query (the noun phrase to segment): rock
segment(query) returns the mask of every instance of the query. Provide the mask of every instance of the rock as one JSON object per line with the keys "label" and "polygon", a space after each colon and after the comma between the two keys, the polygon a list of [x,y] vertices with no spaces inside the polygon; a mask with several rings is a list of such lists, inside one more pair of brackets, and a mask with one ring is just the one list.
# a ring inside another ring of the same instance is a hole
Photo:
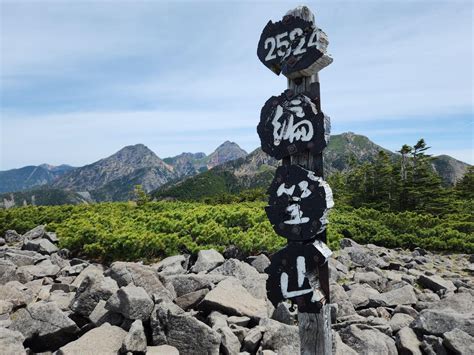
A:
{"label": "rock", "polygon": [[166,345],[152,346],[148,346],[147,349],[146,354],[149,355],[180,355],[178,349],[172,346],[168,345],[164,344]]}
{"label": "rock", "polygon": [[201,301],[209,291],[208,289],[200,289],[202,290],[195,291],[181,296],[175,299],[174,302],[183,309],[186,310],[190,308],[195,308]]}
{"label": "rock", "polygon": [[395,333],[401,329],[405,327],[409,326],[414,319],[413,317],[407,314],[401,313],[395,313],[390,320],[389,325],[391,326],[393,333]]}
{"label": "rock", "polygon": [[365,267],[373,267],[386,268],[389,264],[379,257],[374,253],[361,246],[357,246],[355,247],[350,247],[343,249],[348,252],[348,254],[352,262],[360,266]]}
{"label": "rock", "polygon": [[5,260],[0,259],[0,284],[5,284],[10,281],[16,281],[19,279],[17,274],[15,272],[17,268],[16,267],[12,262]]}
{"label": "rock", "polygon": [[443,345],[443,340],[442,338],[431,335],[425,335],[424,334],[423,339],[421,346],[421,350],[422,349],[424,354],[429,355],[447,355],[447,352]]}
{"label": "rock", "polygon": [[23,346],[24,336],[19,332],[0,327],[0,348],[2,353],[7,354],[13,354],[17,355],[22,354],[27,354]]}
{"label": "rock", "polygon": [[407,327],[403,327],[397,334],[396,339],[396,345],[398,349],[401,354],[414,355],[422,355],[420,348],[421,343],[418,339],[415,333],[411,328]]}
{"label": "rock", "polygon": [[5,232],[4,239],[8,244],[18,243],[23,241],[23,237],[18,233],[14,230],[8,230]]}
{"label": "rock", "polygon": [[123,316],[119,313],[113,312],[105,308],[106,301],[101,299],[97,304],[94,309],[88,317],[93,324],[98,327],[105,323],[108,323],[112,325],[120,325],[123,321]]}
{"label": "rock", "polygon": [[442,279],[440,276],[434,275],[432,276],[420,275],[418,279],[418,282],[424,287],[430,289],[435,292],[442,291],[440,290],[450,291],[454,291],[457,289],[451,281]]}
{"label": "rock", "polygon": [[289,325],[293,325],[294,323],[292,316],[289,310],[287,305],[281,301],[276,308],[273,313],[272,318],[273,319],[279,322]]}
{"label": "rock", "polygon": [[147,341],[143,325],[141,320],[135,320],[132,324],[128,333],[123,341],[121,349],[123,353],[132,352],[146,352],[147,348]]}
{"label": "rock", "polygon": [[229,317],[217,311],[212,311],[208,316],[207,321],[209,325],[210,325],[212,329],[217,329],[228,326],[227,320],[228,318]]}
{"label": "rock", "polygon": [[333,355],[357,355],[357,352],[356,352],[343,342],[340,336],[336,331],[332,331],[333,338],[332,342],[333,346]]}
{"label": "rock", "polygon": [[264,300],[253,297],[242,285],[239,280],[233,278],[229,278],[222,281],[212,290],[205,296],[200,305],[200,308],[211,310],[219,310],[230,315],[245,316],[257,319],[262,318],[267,316],[266,303]]}
{"label": "rock", "polygon": [[225,259],[231,259],[244,260],[247,256],[247,254],[236,246],[235,245],[231,245],[227,247],[224,252],[223,255]]}
{"label": "rock", "polygon": [[[64,275],[65,273],[65,269],[70,267],[71,266],[69,260],[65,259],[58,255],[58,253],[55,253],[50,256],[50,259],[53,264],[58,266],[61,270],[61,274]],[[79,274],[79,272],[75,275],[75,276]]]}
{"label": "rock", "polygon": [[211,271],[210,274],[218,274],[226,276],[232,276],[240,280],[244,288],[246,288],[249,293],[255,297],[261,299],[266,299],[266,283],[267,275],[261,274],[254,268],[248,264],[244,262],[240,261],[236,259],[228,259],[220,266]]}
{"label": "rock", "polygon": [[10,281],[4,285],[0,285],[0,300],[7,302],[11,304],[13,308],[18,308],[24,306],[28,303],[28,296],[24,290],[24,286],[17,281]]}
{"label": "rock", "polygon": [[169,321],[170,314],[176,315],[185,314],[184,310],[175,304],[169,301],[161,301],[155,305],[150,317],[150,325],[152,332],[152,342],[154,345],[165,344],[167,341],[166,337],[166,333]]}
{"label": "rock", "polygon": [[70,305],[71,310],[83,316],[89,316],[100,300],[108,300],[118,289],[117,283],[109,277],[105,277],[101,274],[90,273],[92,274],[87,275],[79,287]]}
{"label": "rock", "polygon": [[343,342],[358,353],[361,354],[379,354],[396,355],[398,354],[395,342],[392,338],[377,330],[371,327],[367,327],[362,330],[361,325],[350,325],[339,332]]}
{"label": "rock", "polygon": [[58,273],[60,269],[57,265],[54,265],[48,258],[34,265],[30,265],[19,267],[17,270],[17,274],[20,280],[24,282],[30,281],[33,279],[38,279],[48,277],[55,277]]}
{"label": "rock", "polygon": [[27,232],[23,235],[24,240],[31,240],[43,237],[46,231],[45,232],[45,227],[44,225],[40,225]]}
{"label": "rock", "polygon": [[354,280],[358,283],[362,284],[366,284],[377,290],[383,290],[384,287],[386,282],[384,278],[380,275],[372,271],[368,271],[370,272],[356,272],[354,275]]}
{"label": "rock", "polygon": [[37,264],[38,262],[47,258],[47,256],[41,254],[34,251],[27,250],[23,250],[12,248],[8,248],[4,250],[3,259],[10,261],[18,267]]}
{"label": "rock", "polygon": [[452,350],[456,354],[474,354],[474,337],[463,331],[456,328],[452,330],[443,334],[445,348]]}
{"label": "rock", "polygon": [[6,243],[5,239],[4,238],[0,238],[0,247],[4,246]]}
{"label": "rock", "polygon": [[227,318],[227,323],[230,325],[234,324],[240,326],[246,327],[250,321],[250,318],[245,316],[232,316]]}
{"label": "rock", "polygon": [[373,306],[384,306],[388,307],[390,306],[405,305],[416,304],[417,300],[414,289],[411,285],[407,285],[400,288],[394,289],[394,290],[369,297],[369,304]]}
{"label": "rock", "polygon": [[349,238],[344,238],[340,240],[339,245],[340,243],[340,248],[342,249],[350,247],[360,247],[360,245],[351,239]]}
{"label": "rock", "polygon": [[107,301],[105,308],[114,312],[122,314],[126,318],[132,320],[138,320],[144,321],[148,320],[154,307],[154,303],[144,288],[131,285],[122,287],[113,294]]}
{"label": "rock", "polygon": [[115,280],[119,287],[126,286],[131,284],[138,287],[142,287],[147,292],[149,296],[162,299],[172,300],[174,297],[166,288],[159,279],[157,271],[150,267],[136,263],[126,262],[114,262],[111,266],[105,273],[106,276],[109,276]]}
{"label": "rock", "polygon": [[182,255],[171,256],[166,258],[155,264],[152,266],[162,275],[167,275],[184,274],[187,269],[189,257]]}
{"label": "rock", "polygon": [[243,342],[249,331],[249,329],[245,327],[239,326],[234,324],[230,324],[229,327],[232,331],[237,337],[241,343]]}
{"label": "rock", "polygon": [[429,306],[433,309],[446,310],[450,310],[453,312],[466,314],[470,313],[471,315],[474,311],[474,300],[472,295],[468,293],[458,293],[447,297]]}
{"label": "rock", "polygon": [[215,250],[211,249],[209,250],[202,250],[198,252],[198,256],[196,262],[190,270],[195,273],[203,272],[207,272],[222,264],[225,260],[223,256]]}
{"label": "rock", "polygon": [[116,355],[120,349],[127,334],[124,330],[119,327],[105,323],[99,327],[90,330],[77,340],[70,343],[64,346],[58,350],[57,355],[97,354],[106,355]]}
{"label": "rock", "polygon": [[56,304],[62,311],[66,312],[70,310],[69,306],[74,296],[74,294],[72,293],[60,291],[53,291],[55,292],[51,292],[47,300],[48,302],[52,302]]}
{"label": "rock", "polygon": [[255,353],[258,348],[262,338],[264,329],[263,327],[258,326],[249,330],[243,341],[243,348],[250,353]]}
{"label": "rock", "polygon": [[300,354],[300,343],[298,327],[288,325],[266,318],[260,320],[259,325],[264,329],[264,333],[261,344],[262,348],[265,349],[272,350],[279,354]]}
{"label": "rock", "polygon": [[265,273],[265,269],[270,265],[270,260],[267,256],[263,254],[260,254],[256,256],[251,256],[247,258],[247,262],[252,266],[260,273]]}
{"label": "rock", "polygon": [[42,238],[38,238],[40,239],[28,240],[23,244],[22,250],[29,250],[38,252],[45,255],[49,255],[58,251],[59,249],[52,243],[47,239]]}
{"label": "rock", "polygon": [[337,318],[346,316],[356,314],[354,307],[345,291],[342,286],[336,283],[330,283],[330,294],[331,302],[338,304],[337,314]]}
{"label": "rock", "polygon": [[236,355],[239,353],[241,345],[238,338],[237,337],[232,331],[229,327],[218,328],[218,332],[221,336],[221,346],[222,352],[226,355]]}
{"label": "rock", "polygon": [[205,288],[210,289],[214,287],[214,285],[226,278],[225,276],[217,274],[187,274],[183,275],[177,275],[163,276],[165,285],[170,284],[172,285],[178,297]]}
{"label": "rock", "polygon": [[29,305],[25,308],[20,309],[12,315],[12,320],[11,329],[22,333],[25,338],[25,346],[29,347],[36,352],[40,352],[50,350],[54,350],[70,341],[74,338],[74,334],[79,330],[75,323],[62,312],[56,304],[52,303],[46,303],[41,301]]}
{"label": "rock", "polygon": [[44,237],[50,241],[50,242],[55,243],[59,243],[59,240],[56,233],[54,232],[45,232],[45,233]]}
{"label": "rock", "polygon": [[472,336],[474,335],[474,319],[471,314],[460,314],[444,310],[426,309],[420,312],[420,313],[411,326],[414,329],[424,334],[430,334],[440,336],[445,333],[457,328],[466,332]]}
{"label": "rock", "polygon": [[418,312],[413,308],[409,306],[403,305],[398,305],[394,310],[393,312],[394,314],[399,313],[407,314],[414,318],[415,318],[418,316]]}
{"label": "rock", "polygon": [[363,308],[369,304],[369,299],[371,296],[375,296],[379,295],[379,292],[370,286],[366,284],[354,284],[347,293],[350,301],[354,306],[357,309]]}
{"label": "rock", "polygon": [[82,270],[79,275],[75,278],[71,285],[74,287],[78,288],[87,276],[92,276],[96,275],[103,276],[103,270],[99,267],[95,265],[89,265],[89,266]]}

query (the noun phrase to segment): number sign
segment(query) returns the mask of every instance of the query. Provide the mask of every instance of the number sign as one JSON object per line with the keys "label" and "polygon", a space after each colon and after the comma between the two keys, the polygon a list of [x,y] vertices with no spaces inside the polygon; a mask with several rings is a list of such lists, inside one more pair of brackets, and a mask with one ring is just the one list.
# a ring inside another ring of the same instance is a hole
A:
{"label": "number sign", "polygon": [[[321,289],[317,274],[318,266],[324,264],[332,253],[326,245],[320,241],[316,241],[310,244],[292,243],[271,256],[271,265],[264,271],[270,276],[267,280],[267,291],[268,297],[273,304],[277,306],[279,302],[289,299],[298,304],[298,312],[317,312],[324,300],[324,295]],[[312,275],[308,277],[307,271],[313,271]]]}
{"label": "number sign", "polygon": [[301,153],[309,149],[314,154],[320,153],[326,146],[329,140],[330,134],[330,121],[329,117],[318,111],[316,106],[309,97],[304,94],[294,95],[293,90],[287,90],[278,97],[274,96],[267,101],[261,111],[260,122],[257,129],[261,142],[261,146],[264,152],[277,159],[281,159],[292,154]]}
{"label": "number sign", "polygon": [[327,216],[330,210],[333,206],[332,192],[329,186],[321,177],[317,177],[313,172],[305,169],[297,165],[287,165],[278,167],[273,181],[268,190],[269,196],[269,205],[265,208],[267,215],[277,234],[281,235],[291,241],[306,241],[316,238],[318,234],[324,231],[327,223]]}
{"label": "number sign", "polygon": [[292,77],[292,74],[304,70],[310,70],[305,76],[310,76],[331,63],[333,59],[325,54],[328,43],[327,37],[325,33],[310,22],[294,16],[285,16],[281,21],[274,23],[269,20],[262,33],[258,44],[257,55],[262,63],[278,75],[282,72],[285,76]]}

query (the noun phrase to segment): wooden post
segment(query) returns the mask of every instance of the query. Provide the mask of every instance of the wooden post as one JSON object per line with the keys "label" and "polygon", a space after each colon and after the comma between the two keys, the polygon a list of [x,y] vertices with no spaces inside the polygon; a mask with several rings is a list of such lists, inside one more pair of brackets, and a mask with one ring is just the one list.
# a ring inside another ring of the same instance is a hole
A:
{"label": "wooden post", "polygon": [[[310,271],[319,275],[308,275],[309,280],[315,277],[320,280],[321,288],[325,292],[327,303],[323,305],[322,310],[318,313],[298,313],[299,333],[301,345],[301,355],[332,355],[332,349],[331,315],[329,303],[329,286],[328,263],[326,263],[317,270]],[[299,164],[307,169],[315,172],[317,176],[323,177],[323,158],[322,153],[312,155],[309,151],[292,155],[288,158],[284,159],[283,164]],[[319,76],[317,73],[309,77],[303,77],[292,79],[288,79],[288,89],[292,90],[296,93],[308,92],[315,87],[319,92]],[[314,23],[314,15],[307,6],[300,6],[292,10],[288,11],[286,15],[292,15]],[[319,111],[321,111],[321,104],[319,99],[316,103]],[[326,242],[326,231],[320,240]]]}

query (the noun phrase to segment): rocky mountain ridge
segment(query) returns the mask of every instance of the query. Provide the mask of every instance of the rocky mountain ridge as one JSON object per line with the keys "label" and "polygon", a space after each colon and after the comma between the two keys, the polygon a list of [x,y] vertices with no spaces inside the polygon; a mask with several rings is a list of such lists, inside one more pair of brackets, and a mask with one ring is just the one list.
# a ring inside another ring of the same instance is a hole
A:
{"label": "rocky mountain ridge", "polygon": [[[295,313],[286,302],[275,307],[267,300],[265,268],[270,264],[266,255],[248,256],[231,246],[222,255],[214,250],[204,250],[195,255],[174,255],[151,265],[117,261],[108,266],[98,264],[69,255],[68,251],[57,246],[58,239],[55,233],[47,232],[43,225],[22,235],[10,230],[0,240],[0,307],[0,349],[9,354],[52,352],[56,354],[99,353],[191,354],[298,354],[300,349]],[[342,239],[340,248],[329,260],[334,354],[472,354],[474,350],[474,268],[472,255],[439,255],[418,248],[413,251],[378,247],[374,245],[360,245],[349,239]]]}

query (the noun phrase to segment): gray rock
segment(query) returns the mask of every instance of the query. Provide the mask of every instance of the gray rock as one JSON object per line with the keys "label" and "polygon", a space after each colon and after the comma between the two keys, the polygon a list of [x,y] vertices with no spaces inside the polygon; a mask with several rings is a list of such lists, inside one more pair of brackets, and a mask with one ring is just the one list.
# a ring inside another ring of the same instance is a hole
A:
{"label": "gray rock", "polygon": [[198,256],[196,262],[190,270],[195,273],[203,272],[207,272],[222,264],[225,260],[223,256],[215,250],[211,249],[209,250],[202,250],[198,252]]}
{"label": "gray rock", "polygon": [[383,306],[390,307],[388,306],[407,305],[414,304],[417,302],[417,298],[415,294],[414,289],[411,285],[407,285],[400,288],[395,289],[391,291],[372,296],[369,299],[369,304],[373,306]]}
{"label": "gray rock", "polygon": [[289,325],[293,325],[294,323],[292,316],[287,305],[283,302],[280,302],[276,308],[273,313],[272,318],[273,319],[279,322]]}
{"label": "gray rock", "polygon": [[354,275],[354,280],[358,283],[362,284],[366,284],[377,290],[382,290],[385,288],[386,280],[380,275],[372,271],[367,271],[369,272],[356,272]]}
{"label": "gray rock", "polygon": [[454,291],[457,289],[456,288],[452,282],[448,280],[445,280],[439,276],[435,275],[431,276],[424,275],[420,275],[418,279],[418,282],[424,287],[430,289],[435,292],[442,291],[440,290],[450,291]]}
{"label": "gray rock", "polygon": [[398,349],[401,354],[412,355],[422,355],[420,348],[421,343],[418,339],[415,333],[411,328],[407,327],[402,327],[396,336],[396,345]]}
{"label": "gray rock", "polygon": [[5,239],[4,238],[0,238],[0,247],[4,246],[6,243]]}
{"label": "gray rock", "polygon": [[[60,269],[57,265],[54,265],[48,258],[34,265],[30,265],[19,267],[17,270],[17,274],[22,281],[29,281],[33,279],[45,278],[46,277],[55,277],[58,273]],[[19,275],[22,273],[23,277]]]}
{"label": "gray rock", "polygon": [[422,349],[424,354],[429,355],[447,355],[447,352],[443,345],[443,339],[439,337],[431,335],[425,335],[424,334],[423,339],[421,346],[421,350]]}
{"label": "gray rock", "polygon": [[10,281],[17,281],[19,278],[17,274],[16,273],[16,267],[12,262],[5,260],[0,259],[0,284],[4,284]]}
{"label": "gray rock", "polygon": [[144,321],[148,320],[154,307],[154,303],[144,288],[131,285],[122,287],[113,294],[107,301],[105,308],[114,312],[122,314],[126,318],[132,320],[136,320],[138,319]]}
{"label": "gray rock", "polygon": [[180,355],[178,349],[172,346],[168,345],[164,344],[166,345],[152,346],[148,346],[147,349],[146,354],[149,355]]}
{"label": "gray rock", "polygon": [[398,305],[394,310],[393,312],[394,314],[398,313],[402,313],[407,314],[414,318],[415,318],[418,316],[418,312],[413,308],[409,306],[403,305]]}
{"label": "gray rock", "polygon": [[0,349],[3,354],[9,354],[14,355],[27,354],[23,346],[23,342],[25,339],[22,333],[4,328],[0,327]]}
{"label": "gray rock", "polygon": [[22,284],[18,283],[18,281],[10,281],[4,285],[0,285],[0,300],[11,303],[14,308],[18,308],[22,306],[25,306],[28,302],[29,297],[26,293]]}
{"label": "gray rock", "polygon": [[366,266],[373,267],[386,268],[389,264],[379,257],[374,253],[361,246],[354,247],[349,247],[344,249],[347,251],[353,263],[363,267],[368,267]]}
{"label": "gray rock", "polygon": [[234,324],[240,326],[246,327],[250,321],[250,318],[245,316],[232,316],[227,318],[227,322],[229,325]]}
{"label": "gray rock", "polygon": [[426,309],[420,312],[420,313],[411,326],[414,329],[424,334],[430,334],[439,336],[456,328],[460,329],[468,333],[472,336],[474,335],[474,319],[471,314],[460,314],[449,311],[430,309]]}
{"label": "gray rock", "polygon": [[349,238],[342,238],[339,243],[341,248],[342,249],[343,249],[351,247],[360,247],[360,245],[356,242],[353,240]]}
{"label": "gray rock", "polygon": [[74,287],[79,288],[81,284],[87,276],[95,276],[100,275],[98,276],[103,276],[103,270],[99,267],[95,265],[90,265],[80,272],[80,273],[74,280],[71,285]]}
{"label": "gray rock", "polygon": [[208,324],[210,325],[212,329],[217,329],[228,326],[227,320],[228,318],[229,317],[217,311],[213,311],[208,315],[207,320]]}
{"label": "gray rock", "polygon": [[414,321],[413,317],[407,314],[401,313],[395,313],[390,320],[389,324],[391,327],[393,332],[395,333],[401,329],[408,326]]}
{"label": "gray rock", "polygon": [[128,333],[123,341],[121,349],[124,353],[131,352],[146,352],[147,348],[147,341],[143,325],[141,320],[135,320],[132,324]]}
{"label": "gray rock", "polygon": [[[50,256],[50,258],[51,262],[61,268],[61,274],[65,275],[64,270],[65,268],[69,268],[70,267],[70,263],[69,260],[63,258],[57,253],[55,253]],[[75,274],[76,275],[80,274],[79,273]]]}
{"label": "gray rock", "polygon": [[362,329],[360,325],[350,325],[339,332],[340,335],[344,343],[359,354],[376,355],[381,354],[394,355],[398,354],[395,342],[392,338],[372,327],[366,327],[366,329]]}
{"label": "gray rock", "polygon": [[167,336],[166,332],[168,328],[170,314],[177,315],[186,314],[180,307],[173,303],[169,301],[161,301],[155,305],[150,318],[150,325],[152,332],[152,339],[153,345],[167,344]]}
{"label": "gray rock", "polygon": [[142,287],[147,292],[149,296],[164,299],[171,300],[174,298],[162,283],[159,278],[157,271],[150,267],[136,263],[126,262],[114,262],[111,267],[104,273],[114,279],[120,287],[132,284],[138,287]]}
{"label": "gray rock", "polygon": [[105,308],[106,301],[101,299],[97,304],[94,309],[88,317],[93,324],[98,327],[105,323],[108,323],[112,325],[120,325],[123,321],[123,316],[119,313],[113,312]]}
{"label": "gray rock", "polygon": [[443,334],[445,348],[452,350],[456,354],[460,354],[465,355],[474,354],[474,337],[463,331],[456,328],[452,330]]}
{"label": "gray rock", "polygon": [[48,302],[52,302],[58,305],[58,306],[61,310],[66,312],[70,310],[69,306],[74,296],[74,293],[65,292],[61,291],[55,291],[51,292],[48,299],[47,300]]}
{"label": "gray rock", "polygon": [[245,327],[239,326],[234,324],[230,324],[229,327],[232,331],[237,337],[241,343],[243,342],[245,337],[248,335],[249,329]]}
{"label": "gray rock", "polygon": [[222,327],[224,328],[219,328],[217,332],[221,335],[221,348],[224,354],[227,355],[236,355],[239,353],[241,345],[238,338],[237,337],[232,331],[229,327]]}
{"label": "gray rock", "polygon": [[28,240],[23,244],[22,250],[29,250],[38,252],[45,255],[49,255],[58,251],[59,249],[52,243],[47,239],[43,238],[38,238],[40,239]]}
{"label": "gray rock", "polygon": [[108,300],[118,289],[117,283],[109,277],[105,277],[101,274],[91,273],[85,277],[78,289],[70,305],[71,310],[83,316],[89,316],[100,300]]}
{"label": "gray rock", "polygon": [[23,241],[23,237],[18,233],[14,230],[7,230],[5,233],[4,238],[6,242],[6,243],[11,244],[15,243],[19,243]]}
{"label": "gray rock", "polygon": [[230,315],[245,316],[257,319],[267,317],[266,301],[253,297],[242,285],[240,281],[234,278],[229,278],[222,281],[212,290],[207,294],[200,304],[200,308],[211,310],[218,310]]}
{"label": "gray rock", "polygon": [[246,288],[249,293],[255,297],[261,299],[266,299],[266,284],[267,274],[260,274],[255,268],[244,262],[240,261],[236,259],[228,259],[220,266],[212,270],[210,274],[218,274],[226,276],[232,276],[240,280],[244,288]]}
{"label": "gray rock", "polygon": [[178,297],[205,288],[210,289],[214,287],[214,285],[226,278],[225,276],[217,274],[187,274],[183,275],[175,275],[163,276],[165,285],[170,284],[172,285]]}
{"label": "gray rock", "polygon": [[337,314],[337,318],[346,316],[356,314],[356,312],[353,305],[349,299],[349,297],[346,293],[342,286],[336,283],[330,283],[330,294],[331,302],[338,304]]}
{"label": "gray rock", "polygon": [[274,351],[279,354],[300,354],[300,343],[298,327],[288,325],[266,318],[260,321],[259,325],[264,329],[264,333],[261,344],[262,348],[265,349]]}
{"label": "gray rock", "polygon": [[86,333],[77,340],[70,343],[59,349],[57,353],[59,355],[97,354],[106,355],[116,355],[120,349],[127,334],[124,330],[119,327],[105,323],[99,327],[91,330]]}
{"label": "gray rock", "polygon": [[362,308],[368,305],[370,297],[379,295],[379,292],[367,284],[354,284],[347,293],[349,299],[356,309]]}
{"label": "gray rock", "polygon": [[31,240],[43,237],[46,231],[44,225],[40,225],[27,232],[23,235],[24,240]]}
{"label": "gray rock", "polygon": [[247,262],[252,266],[260,273],[265,273],[265,269],[270,265],[270,260],[267,256],[263,254],[260,254],[256,256],[251,256],[247,258]]}
{"label": "gray rock", "polygon": [[168,275],[183,274],[186,272],[189,258],[183,255],[176,255],[165,258],[156,264],[152,266],[162,275]]}
{"label": "gray rock", "polygon": [[472,314],[474,311],[474,300],[473,296],[469,293],[458,293],[447,297],[441,300],[430,305],[431,309],[447,310],[451,310],[453,312],[465,314]]}
{"label": "gray rock", "polygon": [[33,351],[38,352],[56,349],[73,339],[75,333],[79,330],[75,323],[62,312],[57,305],[53,303],[38,302],[29,305],[25,308],[20,309],[12,315],[12,320],[11,329],[22,333],[25,338],[25,345],[31,348]]}
{"label": "gray rock", "polygon": [[243,341],[243,348],[250,353],[255,353],[259,346],[263,336],[264,327],[258,326],[249,330]]}
{"label": "gray rock", "polygon": [[333,347],[333,355],[357,355],[357,352],[356,352],[343,342],[340,336],[337,332],[333,330],[332,332],[333,338],[333,343],[332,341]]}
{"label": "gray rock", "polygon": [[58,238],[56,233],[54,232],[45,232],[45,233],[44,237],[49,240],[49,241],[53,243],[57,243],[59,242],[59,238]]}
{"label": "gray rock", "polygon": [[195,308],[201,301],[209,291],[207,288],[189,293],[181,296],[175,299],[174,302],[183,309],[186,310],[191,308]]}

